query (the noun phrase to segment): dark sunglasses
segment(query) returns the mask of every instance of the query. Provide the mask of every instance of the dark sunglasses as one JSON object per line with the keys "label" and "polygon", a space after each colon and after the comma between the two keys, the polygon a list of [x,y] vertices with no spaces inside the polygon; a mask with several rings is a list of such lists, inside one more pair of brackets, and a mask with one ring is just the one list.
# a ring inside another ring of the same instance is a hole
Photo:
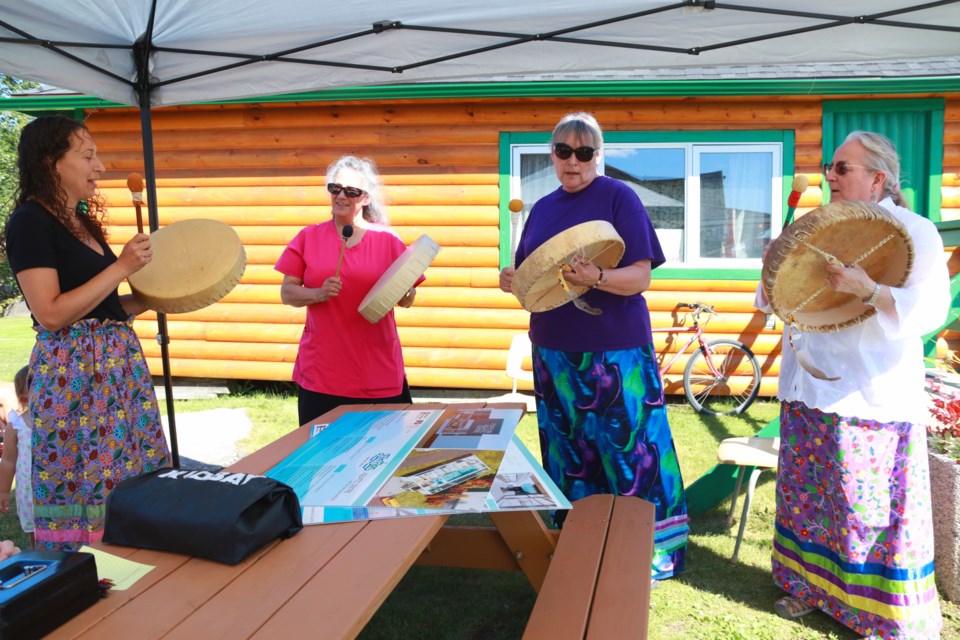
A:
{"label": "dark sunglasses", "polygon": [[838,176],[845,176],[852,168],[866,168],[860,165],[855,165],[851,164],[846,161],[839,161],[835,163],[825,163],[823,166],[823,174],[825,175],[829,174],[831,170],[835,170]]}
{"label": "dark sunglasses", "polygon": [[364,190],[354,187],[345,187],[337,183],[327,183],[327,188],[328,192],[334,195],[338,195],[342,192],[349,198],[357,198],[361,196],[365,193]]}
{"label": "dark sunglasses", "polygon": [[575,154],[578,161],[585,162],[591,161],[596,153],[596,149],[588,146],[582,146],[575,149],[564,143],[554,143],[554,151],[557,157],[562,160],[566,160]]}

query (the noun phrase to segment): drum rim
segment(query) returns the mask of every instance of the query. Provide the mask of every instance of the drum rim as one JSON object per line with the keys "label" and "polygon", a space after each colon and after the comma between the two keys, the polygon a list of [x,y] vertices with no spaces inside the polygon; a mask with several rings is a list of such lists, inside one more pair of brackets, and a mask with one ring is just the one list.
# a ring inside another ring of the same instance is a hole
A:
{"label": "drum rim", "polygon": [[[885,281],[880,283],[892,287],[901,287],[911,273],[915,257],[915,251],[912,239],[904,224],[885,209],[876,203],[843,200],[822,205],[799,218],[785,229],[771,244],[762,268],[761,285],[764,293],[774,312],[784,323],[793,325],[802,331],[813,333],[832,333],[860,324],[876,314],[876,309],[863,303],[863,310],[855,317],[840,321],[816,325],[798,321],[791,310],[785,309],[775,293],[777,278],[790,252],[798,250],[803,240],[831,225],[842,222],[871,221],[881,221],[887,224],[901,237],[907,253],[905,266],[897,281]],[[857,302],[853,299],[835,308]]]}
{"label": "drum rim", "polygon": [[[426,262],[422,269],[418,271],[406,288],[413,286],[431,264],[441,249],[440,245],[426,234],[423,234],[408,246],[406,250],[398,257],[378,279],[364,297],[358,306],[357,310],[365,319],[374,324],[382,320],[399,301],[403,296],[405,292],[399,296],[390,296],[385,299],[388,301],[393,299],[390,304],[384,304],[385,311],[381,314],[374,314],[375,319],[371,318],[367,312],[375,299],[370,297],[377,288],[386,284],[389,280],[384,280],[393,264],[407,256],[412,260],[416,256],[418,251],[422,251]],[[399,270],[390,277],[396,277],[402,274]],[[385,288],[377,294],[385,293]],[[406,252],[411,249],[411,254]]]}
{"label": "drum rim", "polygon": [[[138,274],[143,274],[142,269],[128,276],[127,281],[134,296],[150,310],[160,313],[187,313],[201,309],[220,301],[235,288],[242,278],[247,262],[246,254],[241,238],[233,227],[219,220],[207,218],[191,218],[174,222],[155,231],[152,235],[162,233],[177,226],[182,229],[201,223],[207,227],[220,229],[224,233],[229,230],[231,239],[235,239],[238,252],[230,268],[216,280],[206,285],[199,291],[191,291],[177,299],[160,297],[156,291],[143,291],[143,283],[137,284]],[[195,296],[202,293],[206,294],[201,301],[186,304],[182,298]]]}

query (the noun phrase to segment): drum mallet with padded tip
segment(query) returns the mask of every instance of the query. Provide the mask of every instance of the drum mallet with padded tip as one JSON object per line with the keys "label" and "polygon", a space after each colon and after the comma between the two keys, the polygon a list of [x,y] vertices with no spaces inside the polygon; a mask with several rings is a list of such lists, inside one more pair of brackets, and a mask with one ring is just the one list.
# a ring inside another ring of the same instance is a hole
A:
{"label": "drum mallet with padded tip", "polygon": [[353,227],[348,224],[343,226],[341,231],[342,241],[335,277],[339,277],[341,266],[348,240],[353,234]]}
{"label": "drum mallet with padded tip", "polygon": [[138,233],[143,233],[143,227],[141,207],[143,200],[144,181],[139,173],[134,172],[129,174],[127,180],[127,184],[128,188],[131,192],[132,201],[135,208]]}

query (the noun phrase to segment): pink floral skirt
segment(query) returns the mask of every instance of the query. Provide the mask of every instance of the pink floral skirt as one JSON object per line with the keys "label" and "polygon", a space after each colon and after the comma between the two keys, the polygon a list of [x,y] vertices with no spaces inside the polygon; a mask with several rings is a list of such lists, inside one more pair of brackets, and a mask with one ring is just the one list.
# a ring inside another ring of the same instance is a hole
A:
{"label": "pink floral skirt", "polygon": [[884,423],[845,417],[814,410],[797,401],[781,406],[781,443],[776,498],[776,525],[772,562],[774,580],[779,587],[817,607],[862,636],[873,638],[938,639],[942,621],[934,579],[932,522],[925,428],[905,422]]}
{"label": "pink floral skirt", "polygon": [[34,378],[28,401],[33,422],[32,442],[35,536],[37,549],[71,551],[102,538],[106,499],[112,489],[123,479],[171,464],[150,374],[141,347],[130,322],[83,320],[56,332],[39,329],[30,364]]}

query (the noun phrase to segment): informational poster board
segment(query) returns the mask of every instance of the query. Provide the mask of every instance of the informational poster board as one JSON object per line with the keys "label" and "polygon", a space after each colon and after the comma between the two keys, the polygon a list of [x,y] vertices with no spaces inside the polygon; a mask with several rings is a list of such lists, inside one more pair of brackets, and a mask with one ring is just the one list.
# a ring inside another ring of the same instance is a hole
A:
{"label": "informational poster board", "polygon": [[570,504],[514,433],[523,412],[519,409],[465,408],[417,409],[347,413],[329,425],[314,425],[312,438],[265,474],[291,486],[300,500],[304,525],[395,517],[515,510],[568,509]]}

